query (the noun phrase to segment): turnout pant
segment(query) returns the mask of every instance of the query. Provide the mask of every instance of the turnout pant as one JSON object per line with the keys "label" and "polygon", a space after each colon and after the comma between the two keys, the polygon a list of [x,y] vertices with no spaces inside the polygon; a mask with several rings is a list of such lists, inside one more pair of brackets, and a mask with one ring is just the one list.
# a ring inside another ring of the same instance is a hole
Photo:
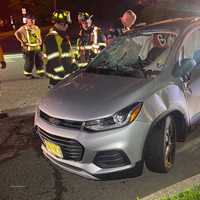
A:
{"label": "turnout pant", "polygon": [[24,53],[24,57],[25,61],[24,68],[24,74],[25,76],[29,76],[32,75],[32,71],[34,67],[34,64],[36,68],[36,72],[38,75],[42,75],[44,74],[43,63],[42,56],[40,51],[27,51],[25,52]]}

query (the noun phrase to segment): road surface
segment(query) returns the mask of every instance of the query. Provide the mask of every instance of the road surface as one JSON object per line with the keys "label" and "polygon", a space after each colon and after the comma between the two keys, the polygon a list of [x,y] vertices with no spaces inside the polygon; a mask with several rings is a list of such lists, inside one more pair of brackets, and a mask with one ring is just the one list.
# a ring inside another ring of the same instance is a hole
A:
{"label": "road surface", "polygon": [[2,112],[10,110],[20,109],[22,108],[36,105],[43,95],[45,95],[48,90],[48,79],[40,79],[26,80],[26,79],[23,74],[23,69],[24,61],[22,57],[22,54],[9,54],[11,55],[6,55],[5,57],[7,64],[7,68],[5,69],[0,69],[0,82],[1,80],[0,89],[0,112]]}
{"label": "road surface", "polygon": [[46,159],[45,159],[40,150],[40,140],[32,137],[33,120],[33,116],[27,116],[19,118],[7,119],[0,120],[0,131],[1,129],[0,141],[0,200],[6,200],[10,199],[15,200],[89,200],[135,200],[136,196],[143,197],[162,188],[170,185],[197,174],[200,172],[200,144],[199,129],[193,132],[186,143],[179,143],[178,146],[175,166],[169,174],[158,174],[150,172],[145,168],[143,175],[141,177],[111,181],[99,181],[87,180],[83,178],[65,171],[55,166]]}

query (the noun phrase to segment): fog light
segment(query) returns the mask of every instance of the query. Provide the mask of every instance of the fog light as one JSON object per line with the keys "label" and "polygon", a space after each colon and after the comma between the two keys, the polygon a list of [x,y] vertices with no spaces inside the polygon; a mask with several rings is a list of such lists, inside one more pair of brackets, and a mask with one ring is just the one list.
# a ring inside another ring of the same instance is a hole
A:
{"label": "fog light", "polygon": [[125,166],[130,164],[130,162],[126,154],[121,150],[108,150],[110,151],[105,151],[99,152],[97,153],[94,160],[94,164],[95,164],[101,168],[105,168],[103,169],[109,168],[113,168]]}

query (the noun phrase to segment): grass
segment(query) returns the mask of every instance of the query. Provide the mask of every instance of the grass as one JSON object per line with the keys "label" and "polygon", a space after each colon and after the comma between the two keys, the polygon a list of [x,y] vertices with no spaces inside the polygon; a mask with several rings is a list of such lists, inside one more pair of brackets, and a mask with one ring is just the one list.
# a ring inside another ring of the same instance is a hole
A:
{"label": "grass", "polygon": [[189,189],[184,192],[180,193],[173,197],[162,198],[161,200],[200,200],[200,185],[198,186],[194,186],[193,188]]}

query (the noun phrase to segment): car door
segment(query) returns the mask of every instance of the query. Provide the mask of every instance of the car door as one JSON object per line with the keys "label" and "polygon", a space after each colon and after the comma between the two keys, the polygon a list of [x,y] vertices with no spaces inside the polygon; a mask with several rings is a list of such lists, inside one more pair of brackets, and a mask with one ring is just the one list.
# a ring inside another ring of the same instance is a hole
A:
{"label": "car door", "polygon": [[[187,100],[188,106],[188,110],[191,121],[192,124],[197,122],[200,118],[200,60],[199,62],[195,68],[189,74],[185,74],[185,75],[182,79],[183,85],[183,89]],[[192,58],[197,58],[194,56],[199,54],[199,59],[200,57],[200,27],[196,28],[192,31],[186,35],[185,39],[184,39],[181,47],[179,50],[179,55],[178,62],[180,66],[183,60],[183,59]]]}

